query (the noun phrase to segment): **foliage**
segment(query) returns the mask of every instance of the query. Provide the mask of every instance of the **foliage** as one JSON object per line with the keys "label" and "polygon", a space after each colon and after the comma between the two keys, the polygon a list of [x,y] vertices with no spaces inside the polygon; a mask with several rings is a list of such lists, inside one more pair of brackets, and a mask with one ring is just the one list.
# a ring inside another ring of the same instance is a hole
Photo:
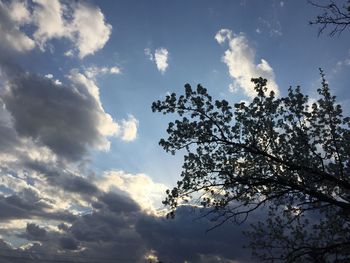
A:
{"label": "foliage", "polygon": [[315,20],[309,22],[312,25],[320,25],[319,32],[320,35],[327,27],[331,29],[329,35],[334,36],[335,34],[339,34],[345,30],[350,24],[350,0],[344,1],[335,1],[331,0],[326,4],[320,4],[313,1],[309,1],[312,5],[323,10],[323,13],[317,16],[316,16]]}
{"label": "foliage", "polygon": [[178,96],[174,93],[166,97],[164,101],[155,101],[152,106],[153,112],[176,113],[180,116],[175,122],[170,122],[167,131],[169,138],[160,140],[160,145],[168,152],[174,154],[180,150],[185,150],[183,169],[180,180],[175,188],[167,191],[167,198],[162,202],[169,207],[173,216],[178,205],[192,199],[199,201],[202,205],[219,216],[217,226],[229,220],[239,223],[243,222],[249,214],[261,208],[269,211],[265,222],[258,222],[248,234],[252,240],[250,246],[255,254],[262,260],[273,262],[280,260],[287,262],[340,262],[350,259],[350,118],[343,118],[341,107],[330,93],[329,87],[321,70],[322,84],[318,91],[320,98],[312,104],[307,96],[302,94],[300,87],[289,88],[287,97],[276,98],[273,92],[267,93],[267,80],[262,78],[253,79],[257,95],[250,103],[240,102],[231,107],[226,100],[214,101],[205,88],[198,84],[196,91],[189,84],[185,84],[185,95]]}

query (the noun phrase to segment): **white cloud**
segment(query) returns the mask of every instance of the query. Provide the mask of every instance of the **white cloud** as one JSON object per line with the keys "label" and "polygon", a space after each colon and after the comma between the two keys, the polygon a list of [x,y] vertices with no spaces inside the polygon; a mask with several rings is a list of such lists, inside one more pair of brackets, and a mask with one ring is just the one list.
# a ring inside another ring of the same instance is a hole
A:
{"label": "white cloud", "polygon": [[8,5],[0,1],[0,32],[1,46],[10,49],[20,52],[25,52],[30,50],[34,48],[35,44],[34,40],[29,37],[20,30],[20,27],[24,24],[29,23],[30,17],[29,12],[26,7],[25,3],[17,2],[13,2]]}
{"label": "white cloud", "polygon": [[75,10],[74,15],[74,19],[72,25],[74,31],[76,32],[77,36],[75,43],[76,46],[79,51],[79,57],[82,58],[87,55],[92,54],[96,51],[102,48],[108,40],[110,36],[112,28],[111,24],[106,24],[104,16],[99,8],[96,8],[81,2],[80,2]]}
{"label": "white cloud", "polygon": [[43,77],[49,78],[47,79],[52,79],[56,85],[62,85],[62,82],[58,79],[54,79],[54,78],[53,74],[47,74]]}
{"label": "white cloud", "polygon": [[74,51],[71,49],[69,50],[65,52],[64,51],[64,56],[71,57],[75,56],[74,55]]}
{"label": "white cloud", "polygon": [[154,56],[155,61],[158,69],[160,72],[164,73],[168,67],[168,57],[169,53],[167,49],[163,48],[158,48],[160,49],[156,49]]}
{"label": "white cloud", "polygon": [[51,74],[46,74],[45,77],[51,79],[53,78],[53,75]]}
{"label": "white cloud", "polygon": [[254,89],[254,85],[251,81],[251,78],[262,77],[268,79],[268,84],[267,86],[269,91],[273,90],[278,96],[279,89],[275,81],[275,77],[273,69],[265,59],[261,59],[260,64],[255,64],[255,51],[250,47],[247,38],[242,34],[237,35],[227,29],[222,29],[216,34],[215,38],[218,43],[222,44],[227,41],[230,47],[225,52],[221,60],[228,66],[230,76],[234,79],[234,83],[230,86],[230,90],[235,90],[237,86],[240,86],[249,97],[253,97],[257,94]]}
{"label": "white cloud", "polygon": [[60,80],[56,79],[55,78],[54,83],[57,85],[62,85],[62,82]]}
{"label": "white cloud", "polygon": [[121,69],[118,67],[114,66],[114,67],[109,68],[109,73],[112,74],[120,74],[121,73]]}
{"label": "white cloud", "polygon": [[145,54],[148,58],[150,61],[154,61],[156,64],[158,70],[162,73],[164,73],[167,69],[169,65],[168,64],[168,59],[169,53],[167,49],[161,47],[155,50],[154,55],[149,48],[145,48],[144,50]]}
{"label": "white cloud", "polygon": [[[103,48],[110,36],[112,30],[112,26],[106,22],[103,14],[100,9],[82,1],[77,3],[72,1],[70,2],[61,2],[58,0],[33,0],[33,3],[29,8],[25,2],[15,1],[7,5],[0,2],[0,21],[2,25],[0,29],[0,34],[2,41],[6,41],[6,44],[13,49],[21,52],[31,50],[37,45],[44,51],[49,41],[55,39],[65,38],[72,41],[74,48],[65,52],[65,56],[71,56],[76,52],[81,59]],[[27,24],[34,26],[35,30],[31,37],[20,30],[20,26]]]}
{"label": "white cloud", "polygon": [[36,5],[33,12],[33,23],[37,26],[37,30],[33,34],[34,38],[41,49],[44,50],[46,42],[52,38],[71,37],[71,31],[65,23],[63,16],[63,9],[61,3],[57,0],[46,1],[44,0],[33,0]]}
{"label": "white cloud", "polygon": [[165,196],[165,192],[168,187],[163,184],[154,182],[150,177],[142,173],[138,174],[132,174],[126,173],[122,171],[110,171],[105,173],[104,173],[103,177],[97,180],[95,183],[97,187],[106,192],[120,189],[121,190],[126,192],[140,205],[142,209],[148,212],[154,213],[161,207],[161,202]]}
{"label": "white cloud", "polygon": [[215,38],[219,44],[223,44],[226,40],[228,40],[232,38],[232,31],[228,29],[220,29],[215,36]]}
{"label": "white cloud", "polygon": [[18,1],[12,1],[8,7],[8,13],[12,20],[18,23],[19,24],[25,24],[30,22],[31,20],[30,13],[27,6],[27,3],[23,1],[24,2]]}
{"label": "white cloud", "polygon": [[122,120],[121,128],[122,130],[122,139],[126,141],[132,141],[136,139],[137,136],[138,120],[133,116],[131,114],[127,120]]}

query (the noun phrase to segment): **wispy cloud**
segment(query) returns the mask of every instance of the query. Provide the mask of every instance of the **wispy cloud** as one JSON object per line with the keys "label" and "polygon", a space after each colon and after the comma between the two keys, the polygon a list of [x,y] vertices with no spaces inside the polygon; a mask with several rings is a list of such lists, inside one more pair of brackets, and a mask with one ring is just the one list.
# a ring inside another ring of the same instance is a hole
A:
{"label": "wispy cloud", "polygon": [[154,61],[154,57],[150,48],[145,48],[144,51],[145,55],[147,56],[150,61]]}
{"label": "wispy cloud", "polygon": [[247,96],[253,97],[257,94],[254,89],[254,85],[251,81],[251,78],[262,77],[268,79],[268,89],[274,91],[277,95],[279,92],[279,88],[275,81],[275,75],[273,69],[265,59],[261,59],[260,63],[256,64],[255,61],[255,50],[251,48],[247,39],[244,34],[235,34],[230,30],[226,29],[222,29],[214,36],[218,43],[222,45],[227,42],[228,44],[228,48],[223,55],[222,60],[228,67],[230,76],[234,79],[234,83],[230,85],[229,90],[232,91],[237,90],[238,87],[242,88]]}
{"label": "wispy cloud", "polygon": [[85,75],[90,78],[94,78],[98,76],[99,75],[111,74],[118,75],[116,74],[121,74],[121,70],[120,68],[116,66],[110,67],[99,67],[95,65],[93,65],[91,66],[86,68],[85,71]]}
{"label": "wispy cloud", "polygon": [[[282,27],[280,22],[276,19],[275,19],[271,21],[264,19],[261,17],[259,17],[259,26],[256,30],[256,32],[260,34],[266,32],[272,37],[278,37],[283,35],[282,31]],[[282,4],[281,7],[283,6]]]}
{"label": "wispy cloud", "polygon": [[341,59],[342,60],[337,61],[336,65],[333,68],[333,73],[337,73],[341,71],[346,67],[349,67],[350,65],[350,51],[349,49],[347,56],[346,54],[345,58]]}

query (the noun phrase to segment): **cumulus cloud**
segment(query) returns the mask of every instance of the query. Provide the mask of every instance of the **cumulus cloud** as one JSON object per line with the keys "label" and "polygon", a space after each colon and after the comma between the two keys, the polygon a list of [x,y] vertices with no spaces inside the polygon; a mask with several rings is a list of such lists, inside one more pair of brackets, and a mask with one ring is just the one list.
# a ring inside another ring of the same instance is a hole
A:
{"label": "cumulus cloud", "polygon": [[[29,7],[26,1],[21,2],[17,1],[7,4],[0,2],[1,24],[0,35],[3,41],[7,41],[7,48],[22,52],[33,49],[35,45],[39,46],[41,50],[45,50],[50,40],[65,38],[70,40],[73,44],[73,48],[65,53],[72,55],[76,52],[80,58],[90,55],[103,48],[110,36],[112,30],[112,26],[106,22],[103,14],[100,9],[86,2],[81,1],[77,2],[62,2],[58,0],[45,1],[43,0],[34,0],[32,5]],[[21,26],[27,24],[35,27],[34,34],[30,36],[21,31]]]}
{"label": "cumulus cloud", "polygon": [[[36,5],[33,12],[33,22],[37,27],[37,29],[33,35],[36,41],[43,50],[45,45],[50,39],[57,38],[67,38],[71,40],[78,52],[78,56],[81,58],[94,53],[103,47],[110,37],[112,26],[106,23],[104,16],[99,8],[97,8],[85,2],[79,2],[75,5],[66,3],[66,6],[57,0],[48,1],[36,0],[35,3]],[[66,18],[72,16],[72,21]]]}
{"label": "cumulus cloud", "polygon": [[[100,118],[96,119],[98,123],[97,127],[99,131],[102,135],[106,137],[111,136],[120,136],[121,139],[125,141],[132,141],[136,139],[137,135],[138,121],[133,115],[129,115],[128,119],[123,119],[119,124],[108,114],[104,112],[100,98],[99,89],[95,82],[95,77],[99,74],[118,74],[112,72],[117,70],[117,67],[107,68],[89,67],[84,74],[79,72],[77,69],[71,70],[71,71],[68,77],[72,81],[73,85],[79,89],[79,90],[84,89],[83,90],[87,89],[90,94],[94,98],[98,105],[101,111]],[[109,142],[105,140],[103,144],[99,148],[103,150],[108,150],[110,146]]]}
{"label": "cumulus cloud", "polygon": [[90,147],[100,149],[109,149],[109,143],[106,137],[115,134],[118,129],[118,125],[114,123],[112,117],[104,111],[99,100],[98,89],[92,82],[77,73],[72,78],[73,86],[57,85],[50,79],[30,74],[24,74],[13,79],[9,83],[8,89],[4,93],[2,97],[7,109],[12,115],[14,122],[14,127],[19,135],[29,137],[40,142],[51,149],[55,153],[73,160],[81,159]]}
{"label": "cumulus cloud", "polygon": [[267,86],[269,91],[274,91],[278,96],[279,88],[275,81],[275,75],[273,69],[265,59],[261,59],[259,64],[255,64],[255,50],[251,48],[247,39],[244,34],[235,34],[231,31],[227,29],[222,29],[216,34],[215,38],[219,44],[223,44],[227,42],[229,48],[225,52],[221,60],[228,66],[230,76],[233,78],[234,82],[230,87],[231,92],[235,90],[239,87],[243,89],[246,95],[253,98],[256,94],[254,89],[254,85],[251,81],[251,78],[262,77],[268,79],[268,84]]}
{"label": "cumulus cloud", "polygon": [[162,73],[164,73],[167,69],[169,65],[168,62],[168,58],[169,54],[168,50],[162,47],[161,48],[157,48],[153,54],[149,48],[144,49],[145,54],[148,58],[150,61],[154,61],[156,65],[158,70]]}
{"label": "cumulus cloud", "polygon": [[80,2],[74,12],[74,19],[72,25],[73,31],[76,31],[77,37],[75,40],[75,44],[79,52],[79,57],[82,58],[87,55],[92,54],[96,51],[102,48],[108,40],[110,36],[112,28],[111,24],[106,24],[104,16],[99,8],[94,7],[87,4],[83,2]]}

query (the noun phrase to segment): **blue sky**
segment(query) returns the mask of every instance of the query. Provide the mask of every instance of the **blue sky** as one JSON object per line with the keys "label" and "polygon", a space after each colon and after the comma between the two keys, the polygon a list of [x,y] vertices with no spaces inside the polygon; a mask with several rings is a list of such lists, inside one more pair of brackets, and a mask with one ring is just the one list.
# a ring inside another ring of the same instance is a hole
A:
{"label": "blue sky", "polygon": [[[331,38],[326,35],[317,36],[317,27],[308,25],[308,21],[319,11],[303,1],[297,3],[276,1],[259,2],[251,1],[220,1],[214,5],[212,1],[190,2],[186,1],[166,2],[151,1],[148,3],[114,3],[113,7],[105,6],[104,2],[99,3],[108,21],[115,26],[110,39],[103,50],[93,58],[94,63],[102,65],[109,61],[112,65],[116,60],[123,73],[119,76],[101,79],[101,97],[107,112],[113,112],[113,116],[124,115],[132,112],[139,121],[139,136],[133,145],[127,145],[124,153],[130,151],[128,159],[133,159],[135,152],[143,161],[131,161],[130,166],[124,168],[139,172],[145,171],[163,182],[177,178],[178,169],[166,180],[163,175],[167,168],[153,168],[141,167],[149,162],[149,152],[145,154],[136,150],[143,145],[149,145],[152,150],[151,163],[154,159],[166,161],[166,166],[173,165],[172,158],[169,163],[167,158],[156,145],[157,140],[164,134],[166,119],[151,113],[149,107],[153,100],[164,97],[166,92],[181,92],[185,83],[195,84],[202,83],[214,96],[236,101],[247,98],[240,92],[230,93],[227,88],[234,80],[228,73],[228,67],[221,60],[228,44],[218,44],[214,37],[220,29],[227,28],[236,34],[243,33],[251,49],[256,53],[254,63],[258,64],[261,59],[265,59],[273,69],[280,92],[284,94],[289,86],[301,85],[306,93],[314,94],[319,81],[318,67],[323,67],[335,93],[341,97],[346,89],[344,81],[348,71],[346,66],[338,69],[337,63],[349,57],[349,51],[346,34]],[[153,50],[164,46],[169,52],[169,65],[165,73],[160,73],[152,62],[145,57],[144,48]],[[105,153],[99,163],[109,160],[109,165],[114,166],[111,153]],[[125,155],[119,159],[125,166]],[[116,144],[121,142],[116,140],[115,148],[125,146]]]}
{"label": "blue sky", "polygon": [[[185,82],[192,85],[203,84],[214,98],[225,99],[232,103],[250,99],[253,95],[250,77],[268,77],[270,88],[284,96],[289,86],[301,85],[304,92],[314,98],[320,82],[318,67],[323,68],[332,90],[348,115],[350,97],[347,89],[350,64],[349,33],[329,37],[326,32],[318,37],[318,26],[310,26],[308,22],[321,12],[306,1],[242,1],[188,1],[184,0],[174,1],[155,0],[145,1],[63,1],[56,0],[10,1],[2,0],[0,4],[0,83],[2,108],[0,126],[3,144],[0,148],[1,178],[0,182],[1,206],[9,212],[0,217],[0,249],[14,249],[19,246],[31,253],[45,251],[56,254],[59,249],[88,256],[95,255],[126,256],[125,251],[134,248],[136,259],[131,262],[142,262],[147,255],[162,256],[176,262],[204,262],[204,256],[212,260],[217,256],[224,262],[251,262],[246,252],[238,248],[233,251],[219,244],[242,239],[238,228],[225,226],[236,239],[228,236],[212,234],[217,246],[210,250],[211,242],[200,247],[195,245],[210,222],[206,221],[193,226],[193,237],[181,232],[171,233],[170,229],[187,224],[186,210],[180,212],[179,218],[172,222],[164,221],[157,215],[165,189],[174,185],[179,178],[182,161],[182,155],[172,156],[164,152],[158,144],[159,139],[166,136],[167,123],[173,118],[152,113],[151,106],[153,101],[164,98],[169,92],[182,93]],[[176,255],[161,244],[162,238],[172,244],[184,240],[190,245],[184,254]],[[106,224],[103,230],[99,229],[89,232],[93,224]],[[107,225],[106,214],[119,224]],[[148,227],[156,227],[156,233],[149,233]],[[103,241],[105,245],[101,252],[97,246]]]}

